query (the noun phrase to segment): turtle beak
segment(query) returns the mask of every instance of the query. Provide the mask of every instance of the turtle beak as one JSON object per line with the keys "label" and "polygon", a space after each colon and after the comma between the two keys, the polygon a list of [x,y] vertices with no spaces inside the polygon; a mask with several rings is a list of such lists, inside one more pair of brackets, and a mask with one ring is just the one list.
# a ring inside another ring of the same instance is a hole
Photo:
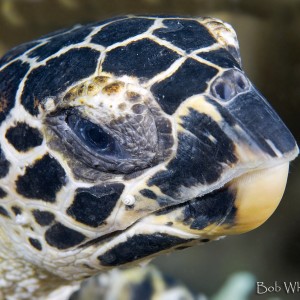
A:
{"label": "turtle beak", "polygon": [[248,136],[248,143],[250,144],[253,151],[257,150],[274,158],[287,158],[284,160],[292,160],[298,153],[298,148],[294,138],[288,129],[273,109],[261,94],[252,86],[248,92],[240,94],[232,101],[225,106],[242,129]]}
{"label": "turtle beak", "polygon": [[[299,151],[295,139],[276,113],[263,97],[255,88],[251,87],[248,91],[239,94],[234,98],[221,106],[207,98],[196,99],[190,104],[197,113],[207,116],[214,120],[234,144],[234,150],[237,160],[231,167],[242,171],[231,178],[221,186],[217,187],[207,194],[200,194],[193,199],[162,211],[159,215],[151,216],[151,223],[167,224],[171,223],[172,227],[185,233],[197,235],[202,238],[214,239],[226,235],[243,233],[256,228],[265,222],[273,213],[277,207],[284,193],[288,176],[289,162],[297,156]],[[203,131],[214,134],[203,126]],[[199,172],[203,172],[203,168],[199,168]],[[190,168],[196,168],[193,164]]]}
{"label": "turtle beak", "polygon": [[[212,231],[211,233],[218,233],[219,229],[224,234],[237,234],[247,232],[258,227],[266,221],[274,212],[281,200],[285,189],[288,176],[289,164],[288,162],[277,166],[250,172],[243,175],[235,179],[229,183],[229,189],[234,192],[235,197],[233,206],[235,212],[232,224]],[[224,224],[226,224],[226,217],[224,220]]]}
{"label": "turtle beak", "polygon": [[[248,171],[226,183],[223,188],[232,196],[232,202],[227,204],[227,209],[216,221],[201,229],[203,234],[207,234],[211,236],[217,236],[243,233],[256,228],[265,222],[273,213],[279,204],[284,192],[288,178],[289,162],[295,158],[299,152],[298,147],[294,138],[288,129],[270,105],[254,86],[252,86],[247,92],[237,95],[235,99],[224,105],[237,124],[234,130],[238,137],[235,141],[236,151],[238,152],[239,160],[245,162],[249,167]],[[217,190],[213,197],[218,198],[219,194]],[[200,196],[198,206],[202,204]],[[218,201],[221,206],[222,196]],[[260,163],[255,165],[255,161]],[[251,166],[253,160],[253,169]]]}
{"label": "turtle beak", "polygon": [[[285,189],[288,176],[289,162],[298,155],[299,150],[293,136],[279,117],[262,95],[252,86],[249,92],[239,95],[237,99],[228,105],[227,108],[237,121],[239,125],[248,136],[248,143],[258,158],[265,157],[265,162],[259,167],[249,171],[242,175],[230,181],[227,185],[230,190],[234,191],[235,199],[233,206],[235,207],[234,226],[220,226],[210,233],[234,234],[246,232],[259,226],[263,223],[270,217],[277,207],[283,195]],[[223,222],[226,224],[226,217]]]}
{"label": "turtle beak", "polygon": [[295,139],[276,113],[263,97],[250,83],[248,88],[227,101],[218,100],[210,95],[196,95],[187,100],[181,107],[176,116],[178,123],[178,138],[177,155],[161,170],[147,181],[147,187],[152,193],[147,195],[158,201],[141,200],[137,201],[135,207],[137,211],[143,209],[149,205],[160,203],[160,208],[150,208],[154,212],[136,222],[135,229],[148,227],[149,232],[161,232],[189,239],[216,239],[220,236],[243,233],[256,228],[262,224],[270,217],[277,207],[284,193],[288,175],[289,163],[297,156],[299,151]]}
{"label": "turtle beak", "polygon": [[[211,238],[227,235],[240,234],[253,230],[261,225],[273,214],[280,202],[284,193],[288,176],[289,162],[273,167],[251,171],[230,181],[226,186],[210,195],[196,201],[194,205],[200,213],[201,212],[201,208],[207,207],[206,198],[215,201],[213,208],[222,207],[222,201],[226,201],[226,208],[224,207],[221,214],[215,220],[204,227],[200,226],[199,220],[203,218],[200,214],[195,218],[191,224],[190,229],[197,229],[199,234]],[[206,209],[206,213],[210,211]]]}

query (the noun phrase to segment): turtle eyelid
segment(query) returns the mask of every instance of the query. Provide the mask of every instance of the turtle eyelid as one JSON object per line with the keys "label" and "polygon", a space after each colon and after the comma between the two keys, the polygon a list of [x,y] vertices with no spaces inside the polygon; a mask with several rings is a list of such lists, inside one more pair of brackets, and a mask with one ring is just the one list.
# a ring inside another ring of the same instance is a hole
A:
{"label": "turtle eyelid", "polygon": [[118,158],[123,158],[124,154],[117,142],[110,134],[106,132],[98,125],[93,123],[86,119],[82,118],[79,115],[71,114],[66,118],[66,122],[75,135],[89,148],[95,151],[100,155],[117,157]]}

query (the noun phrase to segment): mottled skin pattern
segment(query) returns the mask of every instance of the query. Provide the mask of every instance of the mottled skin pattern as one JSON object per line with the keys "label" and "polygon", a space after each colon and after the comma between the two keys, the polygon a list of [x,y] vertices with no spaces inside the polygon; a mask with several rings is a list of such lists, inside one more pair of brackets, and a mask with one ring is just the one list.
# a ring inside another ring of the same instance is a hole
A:
{"label": "mottled skin pattern", "polygon": [[[263,220],[255,220],[249,225],[242,225],[247,213],[240,206],[245,193],[239,178],[255,171],[283,165],[287,173],[288,162],[296,157],[298,149],[291,134],[263,97],[256,91],[241,69],[237,38],[231,26],[217,19],[199,18],[126,16],[57,32],[12,49],[0,61],[0,131],[1,137],[0,170],[0,271],[4,274],[0,282],[2,296],[7,299],[36,299],[68,281],[80,280],[116,266],[139,262],[161,253],[215,239],[226,234],[244,232],[259,226]],[[256,188],[248,180],[245,188]]]}

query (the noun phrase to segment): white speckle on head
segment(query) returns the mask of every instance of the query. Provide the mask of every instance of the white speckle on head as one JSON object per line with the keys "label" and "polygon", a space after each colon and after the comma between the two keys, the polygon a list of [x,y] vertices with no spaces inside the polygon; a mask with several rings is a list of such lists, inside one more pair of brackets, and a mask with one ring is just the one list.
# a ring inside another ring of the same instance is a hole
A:
{"label": "white speckle on head", "polygon": [[17,215],[15,220],[18,225],[25,225],[29,223],[29,218],[28,220],[27,216],[23,215]]}
{"label": "white speckle on head", "polygon": [[208,135],[208,137],[210,140],[211,141],[214,143],[217,143],[217,139],[212,135],[210,135],[212,134]]}
{"label": "white speckle on head", "polygon": [[130,206],[134,204],[135,202],[135,197],[132,195],[129,195],[125,196],[122,200],[122,201],[125,205]]}
{"label": "white speckle on head", "polygon": [[56,107],[54,99],[50,98],[48,98],[45,102],[44,106],[46,111],[49,112],[50,112],[54,110],[55,110]]}

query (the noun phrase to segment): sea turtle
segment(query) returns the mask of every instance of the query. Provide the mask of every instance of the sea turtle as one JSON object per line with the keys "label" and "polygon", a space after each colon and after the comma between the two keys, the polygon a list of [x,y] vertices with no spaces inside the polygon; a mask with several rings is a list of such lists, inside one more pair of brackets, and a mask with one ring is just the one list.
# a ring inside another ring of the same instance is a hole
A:
{"label": "sea turtle", "polygon": [[225,235],[246,232],[260,225],[272,214],[281,198],[286,184],[289,162],[297,156],[298,148],[292,135],[271,107],[248,79],[242,70],[236,34],[230,25],[217,19],[168,16],[124,16],[56,32],[14,48],[0,59],[0,129],[1,135],[0,178],[0,287],[3,299],[44,299],[48,292],[71,281],[78,281],[111,268],[139,263],[162,253],[213,240]]}

